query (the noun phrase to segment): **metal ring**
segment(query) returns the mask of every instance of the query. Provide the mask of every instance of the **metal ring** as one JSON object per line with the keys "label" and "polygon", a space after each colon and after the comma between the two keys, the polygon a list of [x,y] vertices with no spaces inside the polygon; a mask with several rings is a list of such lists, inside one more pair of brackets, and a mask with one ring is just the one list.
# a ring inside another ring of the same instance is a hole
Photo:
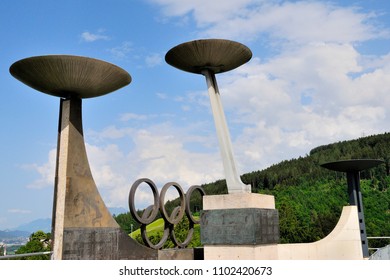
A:
{"label": "metal ring", "polygon": [[189,221],[189,226],[188,233],[186,239],[182,242],[179,241],[176,237],[174,232],[174,228],[172,227],[170,234],[172,240],[175,245],[181,248],[185,248],[191,241],[193,237],[194,230],[194,226],[195,224],[199,224],[200,222],[199,220],[195,220],[192,214],[190,207],[190,201],[193,191],[198,190],[202,197],[206,194],[203,188],[199,186],[195,185],[190,187],[185,195],[186,199],[186,215]]}
{"label": "metal ring", "polygon": [[173,225],[170,232],[170,236],[173,242],[177,247],[181,248],[185,248],[191,242],[193,235],[194,232],[193,223],[191,227],[191,222],[189,228],[188,233],[186,239],[182,242],[179,241],[176,237],[174,232],[174,228]]}
{"label": "metal ring", "polygon": [[[189,188],[186,194],[184,194],[183,190],[179,184],[175,182],[170,182],[164,185],[159,196],[158,190],[154,183],[149,179],[143,178],[137,180],[133,185],[130,191],[129,198],[129,206],[131,214],[137,222],[141,224],[141,236],[146,246],[155,249],[161,249],[170,235],[172,241],[177,247],[184,248],[191,242],[194,231],[194,225],[199,223],[199,221],[195,220],[190,209],[190,201],[193,191],[198,190],[202,197],[206,194],[202,187],[196,185]],[[147,183],[152,190],[154,198],[154,204],[147,207],[143,212],[142,217],[139,216],[135,207],[134,199],[136,190],[141,183]],[[152,243],[147,235],[146,226],[156,219],[159,209],[164,220],[164,229],[163,236],[157,244]],[[179,194],[180,200],[180,206],[175,207],[169,216],[165,208],[165,194],[171,186],[175,187]],[[182,220],[185,212],[189,220],[189,227],[187,237],[182,243],[176,238],[174,230],[175,226]]]}
{"label": "metal ring", "polygon": [[147,235],[146,226],[147,226],[146,224],[142,224],[141,227],[141,235],[142,239],[146,245],[147,246],[153,249],[160,249],[164,245],[168,238],[170,232],[169,227],[166,223],[164,226],[164,232],[162,237],[158,243],[156,244],[154,244],[152,243]]}
{"label": "metal ring", "polygon": [[199,224],[200,222],[199,220],[195,220],[192,214],[190,207],[190,201],[193,191],[198,190],[200,194],[203,197],[205,195],[205,191],[204,190],[201,186],[195,185],[189,188],[186,194],[186,214],[188,218],[191,222],[195,224]]}
{"label": "metal ring", "polygon": [[[174,225],[180,222],[180,221],[183,217],[185,212],[185,204],[186,204],[184,192],[179,184],[174,182],[169,182],[164,185],[161,191],[160,198],[160,210],[163,217],[165,221],[172,225]],[[165,208],[164,201],[166,192],[171,186],[175,187],[179,194],[180,198],[180,202],[181,204],[179,210],[177,209],[173,210],[170,216],[168,214]]]}
{"label": "metal ring", "polygon": [[[132,215],[137,222],[141,224],[146,224],[144,225],[151,223],[157,216],[159,209],[159,197],[158,190],[154,183],[149,179],[145,178],[140,178],[142,179],[139,179],[132,185],[129,196],[129,208]],[[134,197],[135,199],[135,193],[137,189],[141,183],[145,183],[149,185],[153,192],[154,200],[154,204],[148,207],[147,207],[142,216],[142,217],[139,216],[136,209],[135,208]]]}

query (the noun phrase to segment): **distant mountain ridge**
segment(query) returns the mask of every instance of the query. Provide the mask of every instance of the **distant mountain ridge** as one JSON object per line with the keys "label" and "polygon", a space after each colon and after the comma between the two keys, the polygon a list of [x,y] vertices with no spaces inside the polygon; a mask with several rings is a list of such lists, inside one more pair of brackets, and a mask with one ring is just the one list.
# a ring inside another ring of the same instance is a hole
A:
{"label": "distant mountain ridge", "polygon": [[51,232],[51,218],[47,218],[43,219],[38,219],[25,224],[19,226],[13,229],[15,231],[21,231],[30,232],[30,234],[39,230],[41,230],[45,232]]}
{"label": "distant mountain ridge", "polygon": [[31,233],[26,231],[14,230],[6,230],[4,231],[0,230],[0,240],[16,238],[21,237],[26,237],[30,236]]}
{"label": "distant mountain ridge", "polygon": [[[27,223],[23,224],[11,229],[1,230],[0,231],[0,238],[7,237],[5,238],[14,237],[21,237],[28,236],[32,233],[37,231],[40,230],[44,231],[45,233],[50,232],[51,232],[52,220],[51,218],[40,218],[42,219],[37,219]],[[119,207],[110,207],[108,209],[112,215],[117,215],[119,214],[128,212],[125,208]]]}

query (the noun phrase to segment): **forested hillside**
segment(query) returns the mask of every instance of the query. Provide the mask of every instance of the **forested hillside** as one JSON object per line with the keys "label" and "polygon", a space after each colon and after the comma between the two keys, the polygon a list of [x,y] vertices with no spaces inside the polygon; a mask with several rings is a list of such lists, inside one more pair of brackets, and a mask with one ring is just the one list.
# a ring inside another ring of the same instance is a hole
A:
{"label": "forested hillside", "polygon": [[[309,155],[295,159],[283,161],[266,169],[242,175],[242,182],[252,185],[252,192],[275,195],[276,207],[279,211],[280,219],[281,242],[285,243],[302,242],[312,242],[322,238],[332,231],[338,220],[343,206],[348,205],[346,174],[327,170],[321,166],[322,163],[340,160],[353,159],[381,159],[385,161],[383,165],[361,172],[361,184],[368,236],[390,236],[390,193],[389,189],[390,183],[389,169],[390,147],[390,133],[366,137],[354,140],[335,143],[318,147],[310,151]],[[203,186],[208,194],[214,193],[220,193],[227,189],[224,180]],[[378,247],[384,244],[386,240],[378,241],[370,239],[370,247]]]}
{"label": "forested hillside", "polygon": [[[321,239],[331,232],[338,220],[343,206],[348,205],[347,186],[345,174],[327,170],[319,165],[326,162],[349,159],[384,159],[384,164],[361,173],[361,184],[366,222],[368,236],[390,236],[390,180],[389,171],[390,149],[390,133],[366,137],[354,140],[335,143],[315,148],[306,156],[281,162],[263,170],[257,171],[242,175],[242,182],[252,185],[252,192],[275,195],[276,207],[279,211],[281,243],[288,243],[312,242]],[[203,185],[207,195],[227,193],[226,182],[223,180]],[[381,247],[387,244],[388,240],[369,240],[369,247]],[[197,205],[201,204],[200,198],[191,204]],[[173,208],[176,202],[172,201],[169,206]]]}

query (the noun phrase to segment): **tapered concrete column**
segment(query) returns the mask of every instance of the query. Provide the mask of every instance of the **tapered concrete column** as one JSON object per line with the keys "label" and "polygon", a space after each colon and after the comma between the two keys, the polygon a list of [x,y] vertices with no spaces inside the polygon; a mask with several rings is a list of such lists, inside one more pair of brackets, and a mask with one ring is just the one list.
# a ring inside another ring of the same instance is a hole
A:
{"label": "tapered concrete column", "polygon": [[220,148],[221,156],[223,164],[225,176],[228,188],[230,193],[236,193],[251,192],[250,187],[244,184],[241,180],[238,174],[232,148],[231,140],[225,116],[217,83],[216,78],[214,73],[208,69],[206,69],[201,72],[206,78],[209,96],[216,130]]}
{"label": "tapered concrete column", "polygon": [[67,250],[72,249],[65,247],[72,242],[66,234],[73,231],[79,231],[82,229],[93,229],[97,230],[102,228],[119,229],[119,226],[107,209],[98,191],[91,172],[84,143],[82,124],[82,100],[76,97],[72,97],[68,99],[61,99],[59,125],[60,129],[58,139],[58,156],[56,172],[55,198],[55,206],[53,212],[54,239],[53,256],[54,259],[62,259]]}

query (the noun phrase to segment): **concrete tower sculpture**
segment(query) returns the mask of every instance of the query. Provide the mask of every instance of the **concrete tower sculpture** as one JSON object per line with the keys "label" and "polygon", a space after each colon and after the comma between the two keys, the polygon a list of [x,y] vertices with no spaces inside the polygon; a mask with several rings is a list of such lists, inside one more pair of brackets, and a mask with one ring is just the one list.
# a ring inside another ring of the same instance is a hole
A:
{"label": "concrete tower sculpture", "polygon": [[203,210],[201,216],[201,241],[204,246],[204,259],[212,259],[224,252],[248,246],[268,245],[279,243],[279,221],[278,212],[275,208],[274,196],[251,193],[251,186],[243,183],[238,175],[228,128],[215,75],[232,70],[251,60],[252,54],[249,48],[237,42],[221,39],[202,39],[188,42],[178,45],[167,52],[165,59],[167,63],[181,70],[205,76],[221,153],[228,192],[226,195],[203,196]]}
{"label": "concrete tower sculpture", "polygon": [[250,49],[240,43],[228,40],[218,39],[208,39],[204,40],[197,40],[184,43],[177,46],[168,51],[165,57],[167,63],[181,70],[197,74],[205,75],[216,129],[221,153],[226,180],[229,193],[251,193],[251,187],[242,182],[238,174],[235,161],[229,132],[225,117],[215,74],[226,72],[236,68],[249,61],[253,55]]}
{"label": "concrete tower sculpture", "polygon": [[53,211],[53,259],[157,259],[157,252],[139,244],[122,231],[106,207],[99,193],[91,173],[84,142],[82,120],[82,99],[92,98],[107,94],[128,85],[131,81],[131,76],[124,70],[112,64],[99,60],[85,57],[65,55],[51,55],[26,58],[16,62],[10,67],[10,72],[16,79],[37,90],[50,95],[60,97],[60,107],[56,166]]}
{"label": "concrete tower sculpture", "polygon": [[384,160],[370,159],[353,159],[351,160],[344,160],[326,163],[322,164],[322,167],[332,170],[340,172],[345,172],[347,177],[349,204],[352,205],[357,206],[358,215],[363,258],[368,258],[369,256],[368,244],[363,207],[363,201],[361,192],[360,187],[360,172],[364,170],[372,168],[384,163]]}

